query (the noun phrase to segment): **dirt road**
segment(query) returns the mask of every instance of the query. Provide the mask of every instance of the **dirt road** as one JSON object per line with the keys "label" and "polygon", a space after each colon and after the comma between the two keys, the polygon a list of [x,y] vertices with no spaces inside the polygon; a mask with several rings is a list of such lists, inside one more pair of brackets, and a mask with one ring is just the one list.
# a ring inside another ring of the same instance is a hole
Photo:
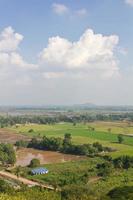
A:
{"label": "dirt road", "polygon": [[20,182],[30,187],[35,186],[40,186],[40,187],[52,190],[54,190],[54,187],[49,185],[41,184],[35,181],[30,180],[22,177],[18,177],[15,175],[8,172],[2,171],[0,171],[0,176],[4,177],[5,178],[9,178]]}

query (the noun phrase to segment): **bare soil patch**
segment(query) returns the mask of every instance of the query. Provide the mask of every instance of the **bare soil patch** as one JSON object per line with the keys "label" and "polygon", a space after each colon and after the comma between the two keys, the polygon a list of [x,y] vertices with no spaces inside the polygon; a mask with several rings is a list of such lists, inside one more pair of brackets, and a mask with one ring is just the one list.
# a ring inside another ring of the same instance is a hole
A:
{"label": "bare soil patch", "polygon": [[10,143],[14,144],[16,141],[21,140],[30,140],[30,137],[15,133],[11,131],[4,129],[0,129],[0,142],[3,143]]}

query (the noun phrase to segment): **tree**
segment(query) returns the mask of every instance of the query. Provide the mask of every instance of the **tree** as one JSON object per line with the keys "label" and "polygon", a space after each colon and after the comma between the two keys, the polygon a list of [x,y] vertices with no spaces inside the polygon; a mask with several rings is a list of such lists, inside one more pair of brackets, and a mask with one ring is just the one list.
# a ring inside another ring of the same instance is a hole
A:
{"label": "tree", "polygon": [[101,176],[105,177],[108,176],[112,171],[112,164],[111,163],[106,161],[106,162],[98,164],[97,163],[98,175]]}
{"label": "tree", "polygon": [[63,144],[71,144],[71,134],[69,133],[67,133],[64,135],[64,139]]}
{"label": "tree", "polygon": [[111,162],[112,161],[112,157],[110,155],[106,155],[103,157],[106,161]]}
{"label": "tree", "polygon": [[27,147],[28,145],[28,141],[18,140],[20,141],[16,141],[15,146],[20,147]]}
{"label": "tree", "polygon": [[36,167],[40,166],[40,160],[35,158],[33,159],[32,159],[29,165],[29,167],[33,168]]}
{"label": "tree", "polygon": [[14,165],[16,161],[16,156],[13,146],[14,145],[8,144],[5,146],[5,151],[8,155],[8,164],[10,164]]}
{"label": "tree", "polygon": [[121,157],[114,159],[113,162],[115,168],[121,168],[119,169],[123,168],[123,162]]}
{"label": "tree", "polygon": [[120,168],[127,169],[131,167],[133,167],[133,157],[127,156],[121,156],[119,157],[114,159],[113,162],[113,163],[116,168]]}
{"label": "tree", "polygon": [[39,141],[35,138],[31,138],[33,139],[29,142],[28,147],[31,148],[38,148],[39,144]]}
{"label": "tree", "polygon": [[103,146],[98,142],[94,142],[96,143],[93,143],[93,147],[97,148],[98,152],[102,152],[104,150]]}
{"label": "tree", "polygon": [[120,144],[123,143],[124,139],[122,135],[120,133],[118,136],[118,141]]}
{"label": "tree", "polygon": [[1,143],[0,146],[0,162],[4,165],[14,165],[16,161],[16,156],[15,151],[13,147],[13,145],[7,144],[5,144]]}

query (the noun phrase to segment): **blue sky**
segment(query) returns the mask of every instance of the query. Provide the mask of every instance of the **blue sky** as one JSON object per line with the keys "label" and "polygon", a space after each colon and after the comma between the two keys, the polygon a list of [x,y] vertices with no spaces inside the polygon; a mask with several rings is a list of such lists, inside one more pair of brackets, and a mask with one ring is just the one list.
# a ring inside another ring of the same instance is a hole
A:
{"label": "blue sky", "polygon": [[[18,60],[12,61],[11,50],[1,47],[0,52],[8,53],[11,61],[7,64],[0,63],[1,69],[1,89],[2,98],[0,104],[52,104],[81,103],[89,101],[99,104],[132,104],[133,98],[129,89],[126,89],[132,84],[133,74],[133,63],[132,59],[133,45],[133,0],[61,0],[46,0],[25,0],[21,1],[15,0],[0,0],[0,34],[9,26],[15,33],[20,34],[24,38],[19,40],[19,44],[12,51],[15,55],[16,59],[16,54],[22,57],[24,63],[18,63]],[[72,63],[70,67],[70,59],[75,60],[75,56],[80,57],[77,52],[78,44],[75,48],[73,42],[77,42],[84,32],[88,45],[87,47],[83,41],[79,50],[89,49],[90,45],[94,51],[92,56],[87,50],[79,61],[83,67],[79,66],[79,63]],[[102,46],[98,53],[96,43],[92,44],[87,39],[92,36],[85,31],[89,29],[93,30],[93,36],[94,42],[97,34],[101,34],[102,38],[97,40]],[[54,49],[53,48],[53,42],[48,42],[49,38],[52,38],[56,36],[66,39],[61,41],[62,47],[59,46],[60,40],[56,39]],[[61,51],[66,48],[64,59],[59,55],[55,58],[51,52],[56,53],[56,44],[57,50]],[[110,65],[110,69],[102,71],[103,61],[105,65]],[[106,78],[101,76],[101,70],[103,74],[110,74],[112,78]],[[116,38],[110,39],[109,37],[114,35],[118,37],[120,41],[116,41]],[[43,94],[38,90],[47,90],[49,94]],[[116,77],[111,75],[120,70],[120,74]],[[105,49],[107,50],[102,58],[96,56],[102,54]],[[92,58],[94,63],[93,72],[90,69],[92,65]],[[104,42],[104,36],[108,36],[108,41]],[[7,84],[7,78],[11,83],[10,88]],[[117,97],[115,95],[119,91],[121,96]],[[19,70],[19,66],[25,68],[25,70]],[[81,62],[84,56],[88,56],[85,60]],[[119,81],[117,89],[114,84]],[[10,89],[13,91],[11,95],[8,94]],[[76,91],[75,97],[71,94]],[[110,41],[111,43],[110,47],[107,46]],[[108,55],[109,51],[114,55]],[[94,91],[88,94],[88,90]],[[128,99],[124,99],[126,93]],[[8,34],[12,31],[7,30]],[[34,72],[33,68],[37,68]],[[3,40],[0,37],[0,42]],[[61,84],[63,78],[63,85]],[[107,87],[104,86],[106,82]],[[3,92],[3,85],[5,89]],[[99,91],[98,87],[100,87],[100,93]],[[19,92],[21,88],[22,93]],[[71,43],[70,45],[66,40]],[[84,76],[88,73],[87,77]],[[71,51],[69,46],[71,46]],[[102,77],[97,79],[97,77]],[[109,97],[107,97],[109,92]]]}
{"label": "blue sky", "polygon": [[[24,53],[28,51],[29,56],[33,57],[34,55],[31,53],[36,53],[47,44],[48,37],[55,35],[59,35],[75,41],[77,39],[78,39],[85,29],[90,27],[95,30],[95,32],[106,34],[119,34],[120,38],[121,45],[126,47],[132,49],[133,37],[132,38],[133,32],[133,8],[130,6],[125,4],[123,0],[100,0],[77,0],[58,1],[56,2],[68,6],[71,10],[73,12],[79,9],[85,8],[88,13],[86,17],[66,16],[61,17],[53,13],[52,9],[52,5],[55,1],[49,0],[45,1],[41,0],[31,0],[27,1],[25,0],[21,1],[15,0],[0,0],[0,20],[1,18],[0,27],[1,30],[8,26],[12,26],[16,31],[21,33],[24,35],[25,39],[21,45]],[[74,15],[72,12],[70,15]]]}

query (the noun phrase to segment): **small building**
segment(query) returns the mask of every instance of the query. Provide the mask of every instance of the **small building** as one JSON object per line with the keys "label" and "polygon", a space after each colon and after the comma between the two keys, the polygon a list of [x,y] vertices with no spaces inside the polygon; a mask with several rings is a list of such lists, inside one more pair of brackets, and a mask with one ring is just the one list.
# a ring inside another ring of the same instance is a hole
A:
{"label": "small building", "polygon": [[48,169],[44,168],[38,168],[31,170],[32,175],[38,175],[47,174],[48,173]]}

